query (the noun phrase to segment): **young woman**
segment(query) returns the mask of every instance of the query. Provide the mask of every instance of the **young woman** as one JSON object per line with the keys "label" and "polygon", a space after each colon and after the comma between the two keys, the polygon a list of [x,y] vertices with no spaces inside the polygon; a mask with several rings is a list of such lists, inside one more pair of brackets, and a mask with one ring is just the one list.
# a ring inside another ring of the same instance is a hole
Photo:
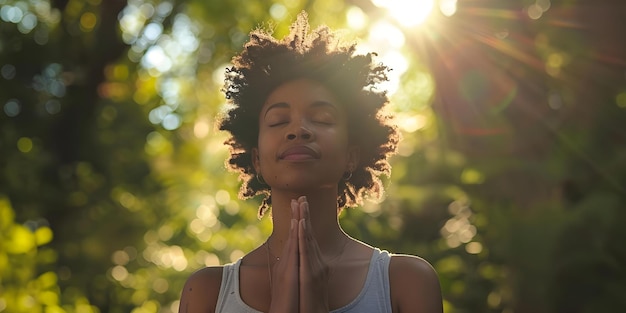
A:
{"label": "young woman", "polygon": [[376,90],[377,84],[387,79],[385,66],[373,64],[371,54],[356,56],[354,44],[341,44],[327,27],[321,27],[310,33],[306,14],[302,13],[292,26],[290,35],[279,41],[262,30],[253,31],[242,53],[233,59],[234,66],[226,71],[225,92],[232,107],[222,120],[220,129],[230,132],[231,136],[227,143],[231,147],[230,168],[239,171],[243,183],[240,194],[242,198],[265,195],[260,211],[261,216],[271,207],[272,233],[263,244],[233,264],[201,269],[189,278],[182,293],[179,313],[230,312],[442,312],[442,302],[438,278],[432,267],[421,258],[407,255],[392,255],[352,238],[343,231],[338,221],[338,214],[343,207],[361,205],[364,196],[380,197],[383,189],[379,176],[390,172],[388,157],[395,152],[399,137],[397,131],[380,111],[388,101],[385,92]]}

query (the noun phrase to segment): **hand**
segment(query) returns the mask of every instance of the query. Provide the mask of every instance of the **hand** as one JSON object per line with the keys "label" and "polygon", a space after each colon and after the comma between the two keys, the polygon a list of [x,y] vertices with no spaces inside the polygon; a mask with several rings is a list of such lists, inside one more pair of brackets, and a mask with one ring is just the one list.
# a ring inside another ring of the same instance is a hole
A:
{"label": "hand", "polygon": [[299,213],[298,232],[299,274],[299,312],[329,312],[328,299],[328,284],[329,272],[328,267],[324,262],[317,242],[314,236],[310,218],[309,206],[306,197],[302,196],[297,201],[292,199],[292,213],[296,211]]}
{"label": "hand", "polygon": [[271,300],[269,312],[298,312],[299,308],[299,270],[298,265],[299,261],[298,246],[298,228],[299,212],[292,206],[292,217],[287,242],[277,262],[273,265],[272,276],[270,281],[271,289]]}
{"label": "hand", "polygon": [[328,305],[328,267],[323,261],[320,249],[314,236],[310,219],[309,208],[306,197],[302,196],[297,200],[292,200],[291,205],[292,219],[288,238],[279,260],[273,268],[270,312],[298,312],[302,313],[315,312],[329,312]]}

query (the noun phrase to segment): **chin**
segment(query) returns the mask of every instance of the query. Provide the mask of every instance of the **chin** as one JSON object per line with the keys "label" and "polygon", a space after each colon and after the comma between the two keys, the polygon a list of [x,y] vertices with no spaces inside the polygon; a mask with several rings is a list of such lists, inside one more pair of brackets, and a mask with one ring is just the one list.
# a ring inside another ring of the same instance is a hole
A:
{"label": "chin", "polygon": [[308,184],[304,182],[300,181],[296,182],[284,182],[277,184],[278,188],[285,190],[290,190],[296,192],[304,191],[312,189],[314,189],[316,185],[314,184]]}
{"label": "chin", "polygon": [[327,189],[336,188],[337,183],[331,183],[325,182],[325,183],[318,181],[313,182],[304,180],[303,178],[299,180],[292,180],[285,182],[279,182],[272,186],[277,186],[273,188],[278,188],[284,190],[291,191],[295,193],[304,193],[309,192],[313,190]]}

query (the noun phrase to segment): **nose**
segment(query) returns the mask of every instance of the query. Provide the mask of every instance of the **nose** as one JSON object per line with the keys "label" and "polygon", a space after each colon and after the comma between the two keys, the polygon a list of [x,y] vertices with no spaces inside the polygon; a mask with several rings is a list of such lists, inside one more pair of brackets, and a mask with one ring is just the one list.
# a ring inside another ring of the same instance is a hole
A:
{"label": "nose", "polygon": [[299,124],[301,125],[295,125],[295,127],[291,128],[286,134],[286,138],[289,140],[293,140],[300,139],[305,140],[307,141],[312,139],[314,135],[312,131],[305,126],[304,124]]}

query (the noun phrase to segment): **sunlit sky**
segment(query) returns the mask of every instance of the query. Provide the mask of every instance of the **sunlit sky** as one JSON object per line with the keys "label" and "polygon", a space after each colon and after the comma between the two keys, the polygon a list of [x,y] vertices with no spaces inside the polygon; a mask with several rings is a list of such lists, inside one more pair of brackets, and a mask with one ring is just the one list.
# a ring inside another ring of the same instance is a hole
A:
{"label": "sunlit sky", "polygon": [[[410,0],[372,0],[373,4],[384,11],[383,18],[376,20],[370,20],[364,12],[358,7],[351,7],[346,14],[348,26],[353,29],[358,30],[368,27],[368,37],[365,42],[360,45],[359,49],[364,52],[375,51],[379,54],[382,62],[394,70],[390,74],[390,81],[384,87],[392,96],[397,91],[401,76],[405,73],[409,66],[409,62],[402,51],[406,41],[404,32],[420,31],[420,27],[430,19],[435,11],[435,0],[416,1]],[[452,16],[456,10],[456,0],[444,0],[438,2],[440,12],[445,16]]]}
{"label": "sunlit sky", "polygon": [[424,22],[430,15],[434,5],[434,0],[428,0],[418,1],[412,0],[372,0],[373,4],[379,7],[387,10],[389,15],[403,25],[409,27],[418,25]]}
{"label": "sunlit sky", "polygon": [[[364,53],[375,51],[379,55],[380,61],[392,69],[389,75],[389,81],[384,83],[382,87],[392,97],[398,92],[401,78],[409,68],[411,60],[406,55],[407,51],[403,50],[406,42],[405,34],[422,31],[427,23],[433,20],[436,10],[434,0],[415,1],[411,0],[372,0],[373,4],[382,10],[384,14],[376,20],[371,20],[359,7],[352,7],[347,11],[346,16],[348,27],[355,30],[362,30],[366,28],[367,38],[358,45],[359,52]],[[396,112],[396,123],[404,132],[414,132],[426,126],[426,120],[425,116],[417,112],[406,113]],[[444,16],[452,16],[456,11],[456,0],[443,0],[438,2],[440,14]],[[430,84],[421,90],[427,94],[422,98],[430,98],[434,87]],[[412,150],[402,146],[399,154],[411,154]]]}

